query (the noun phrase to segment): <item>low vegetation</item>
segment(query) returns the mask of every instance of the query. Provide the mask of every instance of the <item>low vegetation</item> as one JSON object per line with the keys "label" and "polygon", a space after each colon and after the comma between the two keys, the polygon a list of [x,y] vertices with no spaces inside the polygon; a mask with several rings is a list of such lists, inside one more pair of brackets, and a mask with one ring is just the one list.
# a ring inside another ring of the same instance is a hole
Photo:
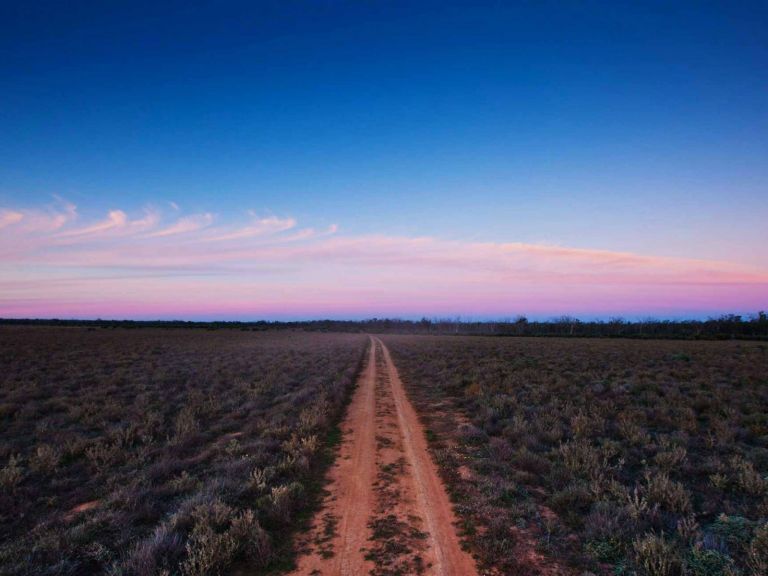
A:
{"label": "low vegetation", "polygon": [[768,346],[761,343],[454,337],[385,336],[385,340],[424,419],[432,449],[453,498],[471,549],[486,571],[508,574],[599,574],[657,576],[766,576],[768,567]]}
{"label": "low vegetation", "polygon": [[562,316],[545,320],[530,320],[523,316],[503,320],[483,321],[438,318],[415,320],[376,318],[365,320],[324,320],[281,322],[258,321],[254,322],[223,321],[217,322],[106,320],[0,319],[0,325],[79,326],[102,328],[134,328],[148,327],[172,329],[204,328],[208,330],[233,329],[261,331],[266,330],[297,330],[327,332],[348,332],[386,334],[457,335],[527,336],[548,337],[608,337],[613,338],[714,340],[739,339],[768,341],[768,313],[762,311],[749,315],[727,314],[704,320],[661,320],[652,318],[629,320],[617,317],[606,320],[583,321],[571,316]]}
{"label": "low vegetation", "polygon": [[0,575],[97,574],[149,576],[178,574],[188,576],[229,573],[238,562],[246,560],[252,572],[280,567],[290,556],[289,532],[297,526],[319,490],[319,482],[328,459],[328,445],[367,346],[367,338],[355,334],[338,335],[274,332],[137,329],[133,330],[72,327],[0,326]]}

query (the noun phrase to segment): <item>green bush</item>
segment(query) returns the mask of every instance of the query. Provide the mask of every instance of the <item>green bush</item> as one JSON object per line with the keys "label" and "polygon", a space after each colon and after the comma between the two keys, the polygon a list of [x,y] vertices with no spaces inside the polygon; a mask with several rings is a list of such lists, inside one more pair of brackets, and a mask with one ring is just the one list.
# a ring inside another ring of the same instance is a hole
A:
{"label": "green bush", "polygon": [[729,516],[722,513],[715,521],[707,527],[707,532],[714,535],[720,540],[726,544],[730,550],[736,551],[745,549],[749,544],[756,524],[748,519],[740,516]]}
{"label": "green bush", "polygon": [[609,563],[613,564],[617,563],[624,558],[625,553],[623,544],[618,538],[610,538],[601,540],[589,540],[585,546],[585,550],[588,555],[601,562]]}
{"label": "green bush", "polygon": [[735,574],[734,569],[733,561],[730,557],[715,550],[706,550],[699,548],[693,548],[686,563],[687,572],[693,576],[729,576]]}

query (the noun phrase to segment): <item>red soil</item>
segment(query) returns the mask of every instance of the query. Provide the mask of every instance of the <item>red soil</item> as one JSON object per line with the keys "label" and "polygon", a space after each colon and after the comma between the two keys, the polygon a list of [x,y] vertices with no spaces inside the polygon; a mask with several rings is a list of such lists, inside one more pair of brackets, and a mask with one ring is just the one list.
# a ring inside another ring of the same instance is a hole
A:
{"label": "red soil", "polygon": [[[397,568],[406,573],[413,571],[415,565],[421,574],[445,576],[472,576],[478,574],[474,561],[462,548],[454,526],[456,521],[447,493],[428,451],[424,430],[406,394],[388,350],[378,339],[372,338],[368,360],[342,426],[344,437],[337,460],[329,474],[329,492],[305,542],[310,552],[300,558],[296,576],[384,574],[388,569]],[[373,527],[378,521],[397,528],[390,533],[373,535]],[[397,542],[401,556],[392,555],[386,539]]]}

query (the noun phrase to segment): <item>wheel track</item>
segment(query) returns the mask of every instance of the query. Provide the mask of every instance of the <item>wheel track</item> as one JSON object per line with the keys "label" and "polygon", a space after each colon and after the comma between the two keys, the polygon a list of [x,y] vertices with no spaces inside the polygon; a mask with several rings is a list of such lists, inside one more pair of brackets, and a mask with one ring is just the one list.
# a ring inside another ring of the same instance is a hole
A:
{"label": "wheel track", "polygon": [[[342,425],[343,437],[338,457],[328,475],[328,494],[303,543],[310,551],[299,558],[298,567],[292,574],[297,576],[387,574],[396,569],[398,558],[379,558],[373,550],[402,550],[412,558],[403,560],[413,566],[412,559],[417,558],[420,573],[432,576],[472,576],[478,574],[474,561],[462,548],[455,527],[455,517],[447,493],[430,456],[423,428],[413,407],[410,403],[389,352],[379,338],[371,337],[368,358]],[[398,525],[415,527],[426,534],[421,544],[404,534],[386,536],[397,540],[398,547],[372,539],[372,524],[383,512],[398,519]],[[377,491],[377,472],[398,456],[406,462],[388,495],[397,494],[397,502],[383,502],[381,490]],[[377,437],[394,439],[385,449],[377,445]],[[328,537],[328,520],[335,522],[335,532]]]}

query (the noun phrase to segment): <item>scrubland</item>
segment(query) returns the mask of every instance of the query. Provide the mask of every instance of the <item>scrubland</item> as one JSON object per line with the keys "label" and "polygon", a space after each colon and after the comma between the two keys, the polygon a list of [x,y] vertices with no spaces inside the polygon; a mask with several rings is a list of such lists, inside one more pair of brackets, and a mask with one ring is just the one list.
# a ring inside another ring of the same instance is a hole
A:
{"label": "scrubland", "polygon": [[521,574],[599,574],[655,576],[767,575],[768,566],[768,346],[762,343],[399,336],[383,336],[427,428],[433,455],[439,465],[473,553],[486,573]]}
{"label": "scrubland", "polygon": [[[363,335],[280,331],[20,326],[0,326],[0,574],[149,576],[282,573],[293,565],[297,550],[293,536],[308,526],[341,433],[337,425],[370,341]],[[382,335],[425,429],[430,450],[454,503],[460,533],[483,574],[639,576],[765,576],[768,572],[768,344],[745,341],[692,342],[686,341]]]}
{"label": "scrubland", "polygon": [[264,332],[142,329],[138,330],[0,326],[0,574],[194,575],[230,573],[242,563],[252,574],[274,569],[291,560],[290,536],[316,497],[341,412],[369,342],[365,336]]}

